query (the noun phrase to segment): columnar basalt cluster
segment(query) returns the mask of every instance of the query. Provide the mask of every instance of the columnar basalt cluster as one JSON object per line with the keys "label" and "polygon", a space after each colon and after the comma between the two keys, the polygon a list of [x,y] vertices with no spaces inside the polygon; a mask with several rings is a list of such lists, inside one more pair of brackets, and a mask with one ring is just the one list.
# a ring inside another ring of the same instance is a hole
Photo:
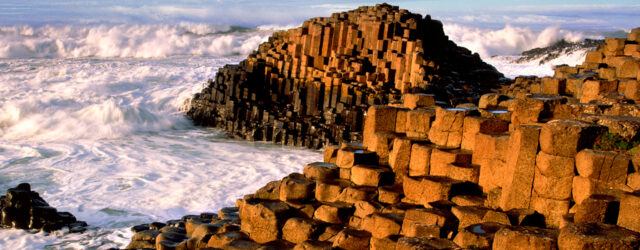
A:
{"label": "columnar basalt cluster", "polygon": [[148,247],[161,249],[209,247],[231,249],[453,249],[467,248],[488,249],[637,249],[640,245],[640,156],[626,147],[608,151],[595,149],[605,134],[613,134],[627,142],[637,141],[640,123],[636,93],[640,71],[638,53],[640,28],[632,31],[627,39],[607,39],[607,45],[587,54],[587,61],[600,57],[598,64],[586,63],[575,68],[558,67],[556,77],[540,79],[522,78],[499,93],[482,95],[477,106],[439,107],[433,95],[405,93],[401,104],[375,105],[368,108],[363,131],[363,143],[324,147],[324,162],[308,163],[302,174],[294,173],[238,200],[236,208],[223,208],[221,219],[214,215],[188,216],[156,230],[138,232],[133,239],[144,239]]}
{"label": "columnar basalt cluster", "polygon": [[194,95],[188,114],[196,124],[223,128],[236,137],[252,140],[272,141],[276,143],[317,148],[346,141],[361,141],[364,113],[369,105],[399,102],[402,93],[423,92],[436,94],[438,100],[448,104],[472,101],[500,84],[504,77],[491,66],[481,61],[478,55],[456,45],[445,36],[440,22],[383,3],[374,7],[361,7],[352,11],[334,14],[328,18],[314,18],[304,22],[302,27],[276,33],[256,51],[238,65],[228,65],[221,69],[216,76],[201,93]]}
{"label": "columnar basalt cluster", "polygon": [[56,208],[51,207],[37,192],[32,191],[28,183],[22,183],[16,187],[8,189],[5,196],[0,196],[0,208],[2,212],[0,218],[1,225],[5,228],[13,228],[29,230],[37,230],[47,232],[59,230],[66,226],[70,232],[82,232],[86,230],[87,224],[83,221],[77,221],[75,217],[71,213],[65,212],[58,212]]}

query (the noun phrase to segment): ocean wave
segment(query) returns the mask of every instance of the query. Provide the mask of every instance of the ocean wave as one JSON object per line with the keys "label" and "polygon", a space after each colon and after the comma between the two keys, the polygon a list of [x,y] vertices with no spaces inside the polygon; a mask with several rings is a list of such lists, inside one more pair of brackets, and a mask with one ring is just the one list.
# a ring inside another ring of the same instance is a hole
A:
{"label": "ocean wave", "polygon": [[214,76],[218,67],[228,63],[238,63],[240,56],[222,58],[182,56],[162,59],[5,59],[0,61],[8,65],[0,70],[0,139],[23,141],[61,141],[79,139],[108,139],[125,137],[142,133],[155,133],[174,130],[191,129],[192,125],[179,111],[194,93],[199,92],[207,78]]}
{"label": "ocean wave", "polygon": [[92,26],[74,25],[48,25],[37,27],[27,25],[9,26],[0,27],[0,58],[82,58],[87,57],[110,58],[160,58],[181,55],[227,56],[236,55],[247,55],[257,48],[260,43],[266,41],[273,31],[268,29],[257,29],[237,26],[183,23],[172,25],[145,25],[141,24],[131,25],[96,25]]}
{"label": "ocean wave", "polygon": [[536,30],[526,27],[519,27],[507,24],[502,29],[491,29],[466,26],[455,24],[444,24],[444,29],[449,38],[460,46],[466,47],[472,51],[477,53],[485,60],[493,56],[509,56],[518,55],[522,52],[527,50],[549,46],[561,40],[572,42],[576,42],[581,41],[586,38],[599,39],[604,38],[599,35],[588,34],[584,32],[561,29],[559,26],[551,26],[541,30]]}
{"label": "ocean wave", "polygon": [[539,59],[526,61],[520,60],[523,56],[496,56],[483,59],[488,63],[495,67],[507,77],[512,78],[519,76],[536,76],[540,77],[549,76],[553,76],[555,66],[564,64],[574,66],[583,63],[586,53],[591,49],[579,49],[566,53],[562,54],[551,60],[543,60]]}

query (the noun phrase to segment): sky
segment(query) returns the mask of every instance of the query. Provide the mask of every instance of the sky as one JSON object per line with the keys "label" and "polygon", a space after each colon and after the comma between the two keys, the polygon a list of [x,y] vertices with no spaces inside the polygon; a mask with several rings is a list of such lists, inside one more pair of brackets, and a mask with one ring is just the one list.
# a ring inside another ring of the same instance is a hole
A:
{"label": "sky", "polygon": [[[168,23],[185,22],[239,25],[253,27],[264,25],[294,26],[311,17],[328,16],[333,12],[350,10],[362,5],[373,5],[377,2],[353,0],[349,1],[329,0],[300,1],[284,0],[210,0],[206,1],[186,0],[117,0],[85,1],[75,0],[66,1],[54,0],[1,0],[0,5],[0,26],[25,24],[30,25],[61,24],[77,23],[86,24],[117,23]],[[433,18],[452,23],[489,28],[498,28],[507,24],[542,29],[551,25],[556,25],[568,29],[606,31],[627,30],[640,25],[640,0],[621,0],[597,1],[593,0],[573,1],[529,0],[496,1],[452,0],[399,0],[386,2],[420,14],[430,14]]]}

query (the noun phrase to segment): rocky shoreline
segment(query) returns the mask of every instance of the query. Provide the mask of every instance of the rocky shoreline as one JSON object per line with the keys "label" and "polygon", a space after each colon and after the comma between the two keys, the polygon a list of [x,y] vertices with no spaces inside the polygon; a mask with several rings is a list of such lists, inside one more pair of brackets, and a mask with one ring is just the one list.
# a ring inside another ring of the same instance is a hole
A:
{"label": "rocky shoreline", "polygon": [[[225,208],[216,215],[207,213],[161,224],[136,226],[130,248],[185,249],[374,249],[637,249],[640,245],[640,224],[636,212],[640,204],[640,154],[634,154],[640,142],[640,59],[640,28],[636,28],[624,39],[609,38],[586,56],[585,62],[575,67],[557,66],[553,77],[519,77],[510,85],[493,85],[494,93],[486,93],[476,100],[472,97],[483,92],[467,92],[470,103],[448,105],[438,100],[444,96],[397,89],[397,96],[385,102],[372,102],[363,115],[362,144],[344,142],[338,146],[324,146],[324,162],[309,163],[302,173],[293,173],[238,200],[235,208]],[[225,68],[206,91],[221,90],[220,83],[239,68]],[[195,109],[205,101],[201,93],[193,102]],[[386,4],[357,10],[389,9]],[[322,144],[339,142],[323,137]],[[277,34],[271,43],[283,34]]]}
{"label": "rocky shoreline", "polygon": [[[608,38],[587,55],[583,64],[572,67],[565,65],[557,66],[553,77],[518,77],[510,84],[492,67],[446,38],[440,22],[385,4],[308,20],[299,28],[277,33],[245,61],[224,67],[202,92],[194,97],[188,114],[197,124],[220,127],[239,138],[324,149],[324,161],[306,164],[302,173],[293,173],[237,200],[235,206],[169,221],[134,226],[129,249],[637,249],[640,245],[640,154],[635,153],[640,144],[640,59],[640,28],[633,29],[626,39]],[[1,196],[2,226],[49,231],[67,227],[73,232],[81,232],[87,226],[68,213],[61,213],[52,208],[24,183]]]}

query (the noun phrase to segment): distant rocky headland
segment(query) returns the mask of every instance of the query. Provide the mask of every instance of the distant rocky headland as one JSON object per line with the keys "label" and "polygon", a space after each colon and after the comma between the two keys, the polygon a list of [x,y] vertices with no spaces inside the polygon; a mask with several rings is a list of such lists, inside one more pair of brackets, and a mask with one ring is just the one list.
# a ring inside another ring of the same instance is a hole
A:
{"label": "distant rocky headland", "polygon": [[567,55],[580,50],[589,50],[596,49],[600,45],[604,45],[606,40],[589,39],[585,39],[581,41],[577,42],[569,42],[563,39],[549,46],[541,48],[536,48],[522,52],[520,57],[515,61],[519,63],[527,62],[536,61],[540,64],[546,63],[563,55]]}
{"label": "distant rocky headland", "polygon": [[362,7],[352,11],[334,14],[327,18],[314,18],[304,22],[302,27],[276,33],[256,51],[238,65],[228,65],[220,69],[215,78],[209,82],[207,87],[193,97],[188,115],[197,125],[221,127],[236,138],[315,148],[343,142],[362,142],[362,132],[366,110],[370,105],[381,105],[401,102],[403,93],[432,93],[439,104],[449,106],[477,101],[480,95],[488,92],[504,83],[503,75],[481,60],[479,56],[455,44],[444,34],[441,22],[388,5],[379,5],[375,7]]}

